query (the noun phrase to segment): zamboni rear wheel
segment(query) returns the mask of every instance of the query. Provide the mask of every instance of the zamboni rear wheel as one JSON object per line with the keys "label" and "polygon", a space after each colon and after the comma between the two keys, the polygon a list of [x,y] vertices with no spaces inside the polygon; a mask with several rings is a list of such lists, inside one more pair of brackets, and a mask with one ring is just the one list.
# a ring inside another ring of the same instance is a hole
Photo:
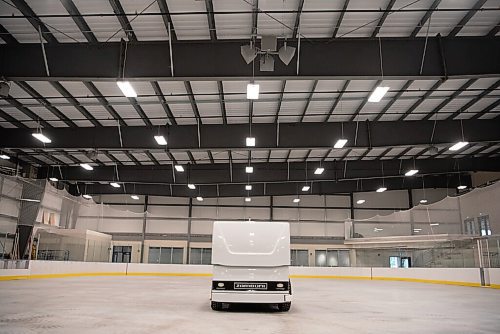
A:
{"label": "zamboni rear wheel", "polygon": [[289,311],[291,306],[291,302],[285,302],[287,303],[282,303],[278,304],[278,308],[280,310],[278,311],[285,312]]}
{"label": "zamboni rear wheel", "polygon": [[222,310],[222,303],[220,302],[216,302],[212,301],[211,304],[212,311],[213,310],[218,311]]}

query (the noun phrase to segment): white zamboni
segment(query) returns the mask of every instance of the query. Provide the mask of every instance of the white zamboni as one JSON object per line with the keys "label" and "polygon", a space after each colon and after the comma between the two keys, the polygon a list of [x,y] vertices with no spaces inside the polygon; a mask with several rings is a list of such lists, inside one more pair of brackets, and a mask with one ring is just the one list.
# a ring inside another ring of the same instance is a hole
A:
{"label": "white zamboni", "polygon": [[289,276],[290,254],[290,236],[289,223],[275,222],[227,221],[215,221],[213,227],[212,253],[213,275],[211,297],[211,306],[213,310],[221,310],[223,303],[253,303],[276,304],[280,311],[288,311],[291,305],[292,297]]}

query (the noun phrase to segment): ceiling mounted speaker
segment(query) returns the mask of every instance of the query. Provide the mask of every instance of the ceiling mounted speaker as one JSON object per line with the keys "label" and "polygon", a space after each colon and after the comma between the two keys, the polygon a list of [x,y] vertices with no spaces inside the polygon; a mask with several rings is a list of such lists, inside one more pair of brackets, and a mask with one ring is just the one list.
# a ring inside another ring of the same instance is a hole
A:
{"label": "ceiling mounted speaker", "polygon": [[439,151],[437,147],[435,146],[430,146],[428,152],[429,155],[434,155],[438,154]]}
{"label": "ceiling mounted speaker", "polygon": [[277,50],[277,37],[275,36],[262,36],[261,39],[261,50],[266,52],[275,51]]}
{"label": "ceiling mounted speaker", "polygon": [[270,72],[274,71],[274,57],[268,54],[264,54],[266,55],[261,56],[260,61],[260,71],[263,72]]}
{"label": "ceiling mounted speaker", "polygon": [[247,64],[249,64],[255,59],[257,55],[257,51],[255,47],[250,44],[251,45],[245,45],[241,46],[241,54]]}
{"label": "ceiling mounted speaker", "polygon": [[85,152],[85,156],[91,160],[94,161],[98,158],[98,151],[96,150],[93,150]]}
{"label": "ceiling mounted speaker", "polygon": [[8,97],[10,89],[10,87],[9,83],[4,81],[0,81],[0,97]]}
{"label": "ceiling mounted speaker", "polygon": [[290,63],[294,56],[296,51],[296,48],[295,47],[287,46],[285,43],[280,49],[278,53],[280,60],[286,65],[288,65]]}

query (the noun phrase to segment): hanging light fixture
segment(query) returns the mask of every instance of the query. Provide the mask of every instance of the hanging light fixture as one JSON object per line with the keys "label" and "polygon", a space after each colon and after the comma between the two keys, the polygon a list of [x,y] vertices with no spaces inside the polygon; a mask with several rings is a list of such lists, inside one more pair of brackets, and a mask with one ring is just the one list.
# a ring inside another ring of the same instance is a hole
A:
{"label": "hanging light fixture", "polygon": [[464,136],[463,123],[461,118],[460,123],[462,140],[456,143],[449,148],[450,151],[457,151],[463,148],[469,144],[469,142],[465,140]]}
{"label": "hanging light fixture", "polygon": [[383,165],[383,161],[381,161],[382,180],[383,182],[382,181],[382,186],[377,189],[376,192],[381,193],[386,191],[387,189],[387,187],[385,185],[385,178]]}
{"label": "hanging light fixture", "polygon": [[86,163],[81,163],[80,166],[85,169],[88,170],[93,170],[93,167],[90,165]]}
{"label": "hanging light fixture", "polygon": [[129,81],[119,80],[117,81],[117,85],[124,95],[126,97],[131,98],[135,98],[138,96],[136,92],[133,87]]}
{"label": "hanging light fixture", "polygon": [[43,134],[42,134],[41,130],[38,132],[32,133],[32,136],[43,143],[51,143],[51,139],[46,136]]}
{"label": "hanging light fixture", "polygon": [[[390,87],[386,86],[377,86],[371,94],[368,99],[368,102],[376,102],[374,103],[380,102],[387,92],[389,91]],[[380,36],[378,40],[379,42],[379,58],[380,62],[381,78],[380,83],[384,80],[383,59],[381,40]]]}
{"label": "hanging light fixture", "polygon": [[320,175],[324,172],[324,168],[322,167],[317,167],[314,173],[314,174],[319,175]]}
{"label": "hanging light fixture", "polygon": [[247,99],[254,100],[259,99],[259,95],[260,85],[258,84],[253,83],[249,83],[248,85],[247,83]]}
{"label": "hanging light fixture", "polygon": [[375,89],[371,94],[368,100],[370,102],[380,102],[390,88],[391,87],[385,86],[379,86],[375,88]]}

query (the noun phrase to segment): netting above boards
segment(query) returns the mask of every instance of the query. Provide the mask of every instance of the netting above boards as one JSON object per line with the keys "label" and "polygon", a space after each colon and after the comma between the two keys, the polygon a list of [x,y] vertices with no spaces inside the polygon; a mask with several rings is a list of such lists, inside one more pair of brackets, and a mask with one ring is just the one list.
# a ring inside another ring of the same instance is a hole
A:
{"label": "netting above boards", "polygon": [[[448,234],[462,234],[487,235],[500,232],[500,181],[491,185],[475,189],[460,196],[452,197],[448,196],[440,201],[427,205],[422,203],[408,210],[395,212],[385,216],[377,215],[371,218],[353,221],[352,237],[357,238],[399,236]],[[488,225],[484,229],[482,225],[487,221]]]}

